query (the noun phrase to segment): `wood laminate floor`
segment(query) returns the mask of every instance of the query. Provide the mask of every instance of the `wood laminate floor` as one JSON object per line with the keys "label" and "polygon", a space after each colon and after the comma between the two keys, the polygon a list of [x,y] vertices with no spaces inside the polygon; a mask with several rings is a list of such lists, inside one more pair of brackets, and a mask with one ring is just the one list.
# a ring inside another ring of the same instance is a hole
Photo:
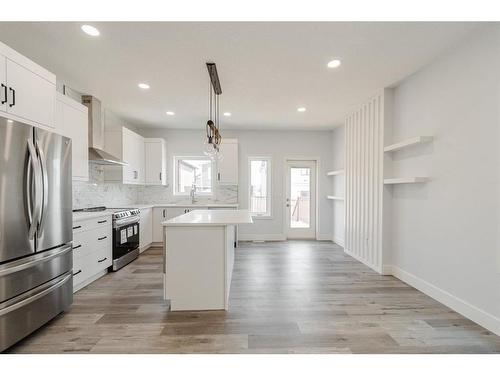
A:
{"label": "wood laminate floor", "polygon": [[61,315],[10,349],[10,353],[500,353],[500,338],[392,276],[381,276],[344,253],[341,248],[330,242],[292,241],[264,243],[243,243],[237,250],[231,290],[229,311],[169,312],[168,305],[162,300],[161,249],[153,248],[142,254],[139,259],[118,272],[107,275],[75,294],[74,303],[69,311]]}

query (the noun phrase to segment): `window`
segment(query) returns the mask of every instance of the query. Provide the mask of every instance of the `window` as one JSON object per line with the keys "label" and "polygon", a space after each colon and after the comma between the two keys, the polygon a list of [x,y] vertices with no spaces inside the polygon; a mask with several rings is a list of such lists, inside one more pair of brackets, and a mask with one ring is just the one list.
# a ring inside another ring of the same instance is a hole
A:
{"label": "window", "polygon": [[210,158],[202,156],[199,157],[195,156],[193,157],[174,157],[174,168],[175,172],[174,181],[174,195],[189,195],[193,185],[196,187],[196,195],[212,195],[212,190],[213,172],[212,161]]}
{"label": "window", "polygon": [[260,217],[271,217],[271,159],[268,157],[249,157],[249,209],[252,215]]}

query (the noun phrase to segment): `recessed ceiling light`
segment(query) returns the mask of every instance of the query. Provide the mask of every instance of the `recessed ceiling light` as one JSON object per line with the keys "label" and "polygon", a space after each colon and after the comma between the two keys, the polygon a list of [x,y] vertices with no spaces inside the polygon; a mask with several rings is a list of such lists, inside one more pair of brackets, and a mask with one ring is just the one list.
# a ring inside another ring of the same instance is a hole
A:
{"label": "recessed ceiling light", "polygon": [[223,115],[227,117],[230,117],[231,115],[231,113],[229,112],[224,112]]}
{"label": "recessed ceiling light", "polygon": [[12,119],[8,119],[7,122],[9,123],[13,123],[13,120]]}
{"label": "recessed ceiling light", "polygon": [[81,27],[82,31],[91,36],[99,36],[100,34],[99,30],[93,26],[89,25],[82,25]]}
{"label": "recessed ceiling light", "polygon": [[297,108],[297,111],[300,112],[305,112],[306,110],[306,108],[304,107],[301,107]]}
{"label": "recessed ceiling light", "polygon": [[149,89],[150,87],[148,84],[144,83],[139,83],[138,86],[139,88],[144,89]]}
{"label": "recessed ceiling light", "polygon": [[335,59],[327,63],[328,68],[337,68],[341,65],[341,61],[337,59]]}
{"label": "recessed ceiling light", "polygon": [[170,116],[172,116],[176,114],[172,111],[167,111],[166,114]]}

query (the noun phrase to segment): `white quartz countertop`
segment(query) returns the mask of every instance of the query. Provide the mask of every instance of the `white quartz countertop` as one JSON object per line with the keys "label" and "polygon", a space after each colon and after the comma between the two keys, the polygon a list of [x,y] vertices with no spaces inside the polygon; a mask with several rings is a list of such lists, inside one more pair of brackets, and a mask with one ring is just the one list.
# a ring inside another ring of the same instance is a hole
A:
{"label": "white quartz countertop", "polygon": [[167,226],[217,226],[226,225],[249,224],[253,223],[252,217],[248,210],[236,210],[232,209],[230,210],[197,210],[184,214],[163,222],[162,225]]}
{"label": "white quartz countertop", "polygon": [[90,212],[73,212],[73,222],[76,222],[89,219],[105,217],[111,217],[112,213],[117,210],[104,210],[106,211]]}
{"label": "white quartz countertop", "polygon": [[223,203],[193,203],[195,204],[187,203],[151,203],[149,204],[134,204],[120,205],[120,208],[135,208],[142,209],[158,207],[175,208],[175,207],[198,208],[209,208],[207,207],[216,208],[237,208],[239,204]]}

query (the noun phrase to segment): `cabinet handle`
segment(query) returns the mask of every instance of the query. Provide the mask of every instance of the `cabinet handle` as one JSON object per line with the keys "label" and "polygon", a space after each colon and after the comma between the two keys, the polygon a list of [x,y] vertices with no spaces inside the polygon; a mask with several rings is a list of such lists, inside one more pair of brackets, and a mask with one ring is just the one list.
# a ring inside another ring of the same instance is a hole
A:
{"label": "cabinet handle", "polygon": [[82,270],[78,270],[80,271],[75,272],[77,273],[73,272],[73,276],[75,276],[82,272]]}
{"label": "cabinet handle", "polygon": [[102,240],[106,239],[108,237],[106,236],[98,238],[99,241]]}
{"label": "cabinet handle", "polygon": [[75,230],[73,229],[78,229],[82,227],[81,225],[77,226],[76,226],[71,229]]}
{"label": "cabinet handle", "polygon": [[159,179],[161,182],[162,178],[162,174],[160,171],[159,175]]}
{"label": "cabinet handle", "polygon": [[163,218],[167,217],[166,216],[166,211],[167,210],[163,209]]}
{"label": "cabinet handle", "polygon": [[98,260],[98,263],[100,263],[108,259],[107,258],[106,256],[105,258],[104,258],[100,260]]}
{"label": "cabinet handle", "polygon": [[9,89],[12,93],[12,103],[9,104],[9,107],[13,107],[15,104],[15,89],[12,89],[10,86]]}
{"label": "cabinet handle", "polygon": [[222,180],[221,179],[221,175],[219,171],[218,173],[218,181]]}
{"label": "cabinet handle", "polygon": [[98,221],[99,224],[106,223],[107,221],[108,220],[104,220],[102,221]]}
{"label": "cabinet handle", "polygon": [[5,104],[7,101],[7,86],[2,83],[1,86],[3,89],[4,98],[1,102],[1,104]]}
{"label": "cabinet handle", "polygon": [[79,249],[78,248],[82,247],[81,243],[80,245],[75,246],[74,245],[73,250]]}

